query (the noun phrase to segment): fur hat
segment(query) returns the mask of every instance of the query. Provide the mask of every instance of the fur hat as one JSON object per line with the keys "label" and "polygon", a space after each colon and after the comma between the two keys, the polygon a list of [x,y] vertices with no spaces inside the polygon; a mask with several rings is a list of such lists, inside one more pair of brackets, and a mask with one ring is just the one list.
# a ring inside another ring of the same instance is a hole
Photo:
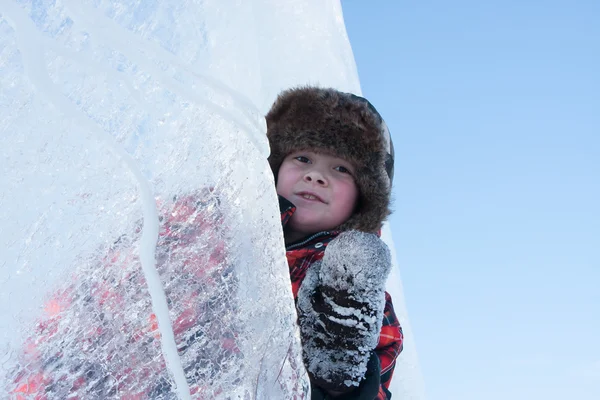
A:
{"label": "fur hat", "polygon": [[287,155],[297,150],[320,149],[353,163],[356,168],[354,178],[360,193],[357,208],[352,216],[336,229],[343,230],[353,229],[366,232],[377,232],[390,212],[389,205],[393,171],[394,155],[393,146],[387,126],[375,108],[365,98],[331,89],[312,87],[302,87],[282,91],[266,116],[267,135],[271,149],[271,153],[268,159],[276,180],[280,166]]}

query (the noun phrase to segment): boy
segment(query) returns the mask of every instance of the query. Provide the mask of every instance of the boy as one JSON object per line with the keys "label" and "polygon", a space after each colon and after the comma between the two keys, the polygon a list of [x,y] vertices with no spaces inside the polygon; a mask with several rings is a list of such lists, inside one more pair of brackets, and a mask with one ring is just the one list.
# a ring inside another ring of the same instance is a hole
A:
{"label": "boy", "polygon": [[269,162],[274,175],[281,208],[284,234],[293,292],[297,305],[304,360],[311,382],[313,399],[337,398],[342,399],[388,399],[392,396],[388,390],[396,358],[402,349],[403,333],[394,313],[390,296],[383,290],[391,265],[389,251],[378,235],[384,220],[389,214],[390,193],[393,174],[393,146],[385,123],[372,105],[364,98],[330,89],[303,87],[282,92],[267,115],[267,134],[271,148]]}

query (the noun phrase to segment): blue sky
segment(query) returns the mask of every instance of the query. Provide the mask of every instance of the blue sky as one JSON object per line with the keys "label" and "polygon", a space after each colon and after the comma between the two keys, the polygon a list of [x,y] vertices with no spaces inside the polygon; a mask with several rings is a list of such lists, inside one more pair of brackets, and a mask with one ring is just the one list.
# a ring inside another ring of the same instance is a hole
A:
{"label": "blue sky", "polygon": [[391,219],[408,309],[429,400],[468,399],[556,399],[595,400],[600,398],[600,27],[600,1],[577,1],[388,1],[374,2],[343,0],[344,17],[360,75],[363,94],[378,108],[390,127],[396,148],[395,213]]}

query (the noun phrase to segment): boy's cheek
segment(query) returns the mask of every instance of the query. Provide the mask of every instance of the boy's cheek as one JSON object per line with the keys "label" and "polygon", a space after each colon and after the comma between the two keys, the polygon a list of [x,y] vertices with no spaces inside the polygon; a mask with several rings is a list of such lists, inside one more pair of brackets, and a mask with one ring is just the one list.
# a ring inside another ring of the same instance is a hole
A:
{"label": "boy's cheek", "polygon": [[280,175],[277,182],[276,186],[276,190],[277,194],[286,197],[289,191],[288,189],[290,185],[286,182],[285,176]]}
{"label": "boy's cheek", "polygon": [[276,187],[276,191],[278,195],[282,195],[283,197],[284,193],[285,181],[285,175],[281,173],[281,169],[280,171],[277,178]]}
{"label": "boy's cheek", "polygon": [[278,184],[276,186],[276,192],[277,194],[285,197],[283,194],[283,189],[282,191],[281,184],[280,186],[278,181]]}

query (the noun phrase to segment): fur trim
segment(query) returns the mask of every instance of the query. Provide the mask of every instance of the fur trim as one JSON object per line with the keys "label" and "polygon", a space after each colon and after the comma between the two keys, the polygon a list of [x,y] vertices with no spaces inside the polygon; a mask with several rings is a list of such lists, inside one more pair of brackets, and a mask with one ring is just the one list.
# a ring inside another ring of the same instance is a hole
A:
{"label": "fur trim", "polygon": [[[294,151],[308,149],[320,149],[352,162],[356,168],[355,178],[360,194],[357,210],[338,230],[358,230],[366,232],[379,232],[383,222],[390,213],[389,209],[393,163],[393,152],[386,127],[381,117],[370,103],[361,97],[331,89],[312,87],[300,87],[282,92],[266,116],[267,134],[272,152],[268,159],[276,180],[279,169],[285,157]],[[392,165],[390,169],[390,152]]]}

